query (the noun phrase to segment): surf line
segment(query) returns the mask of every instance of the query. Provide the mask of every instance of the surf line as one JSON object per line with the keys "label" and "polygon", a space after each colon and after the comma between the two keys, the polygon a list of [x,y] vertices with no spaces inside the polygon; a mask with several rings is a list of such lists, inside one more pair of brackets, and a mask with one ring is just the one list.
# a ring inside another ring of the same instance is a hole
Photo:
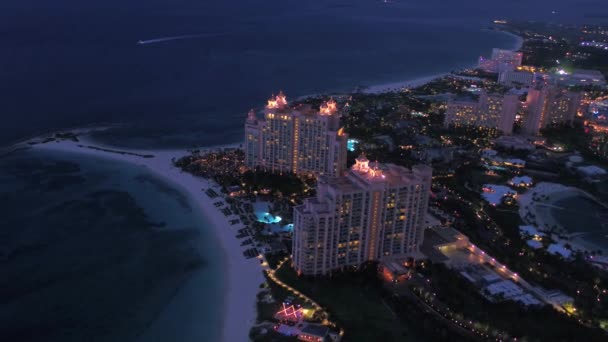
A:
{"label": "surf line", "polygon": [[196,38],[213,37],[218,36],[225,35],[225,33],[206,33],[204,34],[195,34],[176,36],[158,38],[146,40],[140,40],[136,43],[139,45],[143,45],[159,43],[177,40],[196,39]]}

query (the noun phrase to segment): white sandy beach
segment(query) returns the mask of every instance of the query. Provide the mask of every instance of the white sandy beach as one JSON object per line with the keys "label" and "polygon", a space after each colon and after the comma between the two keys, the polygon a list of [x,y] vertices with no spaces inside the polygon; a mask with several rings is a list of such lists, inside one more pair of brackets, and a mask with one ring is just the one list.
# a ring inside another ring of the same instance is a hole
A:
{"label": "white sandy beach", "polygon": [[378,94],[386,92],[393,92],[398,91],[405,88],[413,88],[421,86],[434,80],[445,76],[451,73],[442,73],[435,75],[397,82],[376,85],[368,87],[362,90],[363,93],[372,94]]}
{"label": "white sandy beach", "polygon": [[[141,335],[143,341],[206,341],[204,332],[196,323],[196,317],[191,317],[192,321],[184,322],[178,325],[180,331],[173,331],[174,322],[186,313],[201,312],[201,310],[218,312],[222,317],[222,341],[247,341],[250,328],[256,323],[256,296],[259,291],[259,285],[265,281],[258,258],[246,259],[242,253],[247,247],[241,246],[241,242],[235,237],[237,230],[243,227],[242,223],[231,226],[228,221],[237,217],[224,215],[212,204],[222,198],[210,199],[201,189],[217,186],[214,182],[183,172],[172,165],[172,158],[178,158],[188,154],[187,150],[149,150],[141,151],[105,146],[79,138],[79,142],[65,140],[34,145],[33,149],[69,152],[126,162],[144,167],[151,172],[177,187],[190,197],[193,203],[210,223],[225,254],[224,261],[226,291],[224,301],[224,309],[211,307],[193,308],[196,303],[197,289],[203,289],[202,284],[198,283],[196,277],[184,286],[148,330]],[[141,154],[152,154],[155,158],[144,158],[140,156],[116,153],[87,148],[86,146],[93,146],[106,149]],[[189,331],[182,330],[185,325]]]}

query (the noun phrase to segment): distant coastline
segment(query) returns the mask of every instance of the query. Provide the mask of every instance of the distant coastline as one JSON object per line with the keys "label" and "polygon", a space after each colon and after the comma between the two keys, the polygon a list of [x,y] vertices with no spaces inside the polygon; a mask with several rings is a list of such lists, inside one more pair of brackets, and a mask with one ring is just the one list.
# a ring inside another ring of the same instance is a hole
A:
{"label": "distant coastline", "polygon": [[[366,87],[362,89],[362,93],[374,94],[378,94],[386,92],[393,92],[405,88],[419,87],[436,79],[452,74],[452,72],[446,72],[442,73],[410,79],[395,82],[379,84]],[[505,35],[513,37],[515,40],[513,47],[508,50],[516,51],[520,50],[524,42],[524,38],[511,32],[503,30],[496,30],[493,32],[498,32]],[[478,64],[473,64],[463,68],[461,69],[468,69],[475,68]]]}
{"label": "distant coastline", "polygon": [[[5,149],[9,153],[25,148],[33,148],[43,150],[54,150],[80,154],[92,157],[100,157],[112,160],[118,160],[145,167],[156,175],[175,185],[194,202],[200,213],[212,223],[214,233],[219,239],[225,254],[226,266],[225,282],[228,289],[225,294],[225,310],[217,309],[223,320],[222,337],[223,341],[236,341],[247,340],[250,327],[254,325],[256,317],[255,301],[259,286],[264,280],[258,259],[245,260],[241,254],[242,249],[227,220],[213,205],[212,201],[205,197],[201,189],[217,186],[212,181],[187,174],[172,166],[171,158],[180,157],[188,153],[187,149],[173,150],[169,149],[137,150],[126,148],[119,148],[86,138],[86,134],[99,130],[112,128],[112,126],[88,126],[83,128],[58,130],[41,135],[36,139],[23,139]],[[450,74],[450,71],[401,81],[372,85],[361,90],[365,93],[374,94],[397,91],[405,87],[418,87]],[[34,145],[30,144],[33,140],[51,138],[59,132],[75,132],[81,141],[55,140]],[[212,150],[224,147],[239,147],[243,141],[239,138],[235,143],[201,147],[200,150]],[[516,38],[512,51],[520,49],[523,43],[523,38],[510,32],[500,31],[500,32]],[[159,323],[170,318],[171,312],[160,314]],[[150,331],[158,332],[163,330],[153,323]],[[167,310],[180,310],[179,306],[184,304],[176,303],[173,308],[168,306]],[[323,95],[323,94],[304,96],[299,98]]]}

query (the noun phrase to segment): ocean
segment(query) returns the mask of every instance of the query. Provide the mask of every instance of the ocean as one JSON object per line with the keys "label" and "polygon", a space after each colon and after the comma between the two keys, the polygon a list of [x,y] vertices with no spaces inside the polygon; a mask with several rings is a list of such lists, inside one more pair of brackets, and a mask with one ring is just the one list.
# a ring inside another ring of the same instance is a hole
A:
{"label": "ocean", "polygon": [[[566,7],[567,1],[526,1],[466,0],[462,1],[364,0],[298,1],[294,0],[216,1],[203,0],[93,1],[61,0],[46,2],[31,0],[3,0],[0,15],[0,100],[3,120],[0,126],[0,145],[51,130],[91,124],[122,124],[123,128],[112,131],[101,137],[111,143],[136,147],[205,145],[237,141],[242,131],[242,121],[248,109],[261,106],[272,93],[283,89],[291,99],[313,93],[352,90],[356,87],[393,82],[446,72],[474,64],[480,55],[489,53],[493,47],[512,48],[515,42],[513,37],[486,30],[491,19],[509,17],[575,22],[583,20],[586,13],[596,13],[602,1],[588,1],[573,7]],[[187,35],[201,36],[143,44],[137,42]]]}
{"label": "ocean", "polygon": [[[33,150],[0,158],[0,200],[3,205],[0,235],[0,340],[7,341],[131,341],[139,337],[138,341],[145,342],[196,337],[200,340],[216,340],[220,333],[224,283],[223,272],[223,252],[217,248],[218,241],[210,224],[191,205],[190,199],[142,167],[101,158],[83,158],[77,154]],[[182,316],[169,320],[162,314],[169,305],[173,305],[171,312],[179,312]],[[147,332],[152,326],[154,335]],[[160,318],[163,324],[154,324]]]}
{"label": "ocean", "polygon": [[[111,125],[116,127],[95,137],[109,144],[139,148],[206,146],[240,141],[246,111],[262,105],[272,92],[285,91],[290,98],[321,92],[342,92],[366,86],[419,78],[468,66],[495,47],[513,48],[516,38],[487,29],[490,19],[510,17],[578,23],[586,20],[585,15],[607,12],[602,1],[588,1],[571,8],[569,1],[425,0],[342,0],[320,1],[271,0],[235,0],[229,1],[189,0],[77,1],[3,0],[0,13],[0,146],[47,131],[91,125]],[[191,337],[204,330],[210,342],[220,333],[217,310],[223,289],[220,275],[221,255],[213,243],[215,237],[197,234],[199,225],[211,231],[204,217],[192,212],[189,202],[174,187],[133,166],[64,154],[45,154],[29,151],[0,157],[0,313],[0,340],[30,341],[132,341],[146,332],[178,291],[193,291],[188,285],[192,279],[209,279],[190,309],[175,319],[174,331]],[[203,254],[196,252],[195,244],[210,244]]]}

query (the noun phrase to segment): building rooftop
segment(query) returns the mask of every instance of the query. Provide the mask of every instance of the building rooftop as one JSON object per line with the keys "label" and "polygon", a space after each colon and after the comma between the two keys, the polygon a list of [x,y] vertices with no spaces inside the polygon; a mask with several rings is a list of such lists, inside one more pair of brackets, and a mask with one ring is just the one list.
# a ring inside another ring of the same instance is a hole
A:
{"label": "building rooftop", "polygon": [[287,107],[288,103],[285,96],[281,90],[278,95],[274,95],[268,100],[267,105],[266,107],[270,109],[281,109]]}
{"label": "building rooftop", "polygon": [[509,181],[509,183],[513,185],[526,184],[532,184],[532,178],[528,176],[516,176]]}
{"label": "building rooftop", "polygon": [[473,96],[461,95],[460,96],[452,97],[448,100],[450,104],[460,105],[464,105],[477,106],[478,102],[478,99]]}
{"label": "building rooftop", "polygon": [[[282,91],[277,95],[272,95],[270,99],[267,102],[266,109],[279,112],[294,111],[303,115],[308,115],[313,116],[318,114],[322,116],[331,116],[338,112],[337,103],[332,97],[327,101],[321,104],[318,110],[314,108],[309,104],[299,104],[290,106]],[[255,118],[255,113],[251,110],[248,116],[251,120]]]}
{"label": "building rooftop", "polygon": [[603,74],[598,70],[584,69],[574,69],[571,75],[576,77],[579,76],[577,77],[583,76],[581,77],[591,76],[600,78],[604,78]]}
{"label": "building rooftop", "polygon": [[559,255],[565,258],[569,258],[571,255],[571,251],[565,248],[563,245],[555,243],[556,244],[552,244],[548,247],[547,251],[552,254]]}
{"label": "building rooftop", "polygon": [[545,234],[544,233],[539,231],[536,227],[528,225],[521,225],[523,226],[519,226],[520,234],[526,234],[532,236],[545,236]]}
{"label": "building rooftop", "polygon": [[524,293],[523,289],[519,286],[510,280],[504,280],[499,282],[493,283],[489,285],[485,288],[490,295],[495,295],[502,294],[506,298],[508,298],[520,295]]}
{"label": "building rooftop", "polygon": [[532,239],[528,240],[526,242],[528,246],[534,249],[539,249],[543,247],[542,243],[539,241]]}
{"label": "building rooftop", "polygon": [[382,266],[383,266],[391,272],[395,274],[407,274],[409,271],[409,269],[405,267],[401,264],[400,263],[393,260],[389,261],[386,261],[382,262]]}
{"label": "building rooftop", "polygon": [[608,172],[602,168],[594,165],[591,165],[587,166],[580,166],[576,168],[579,172],[587,176],[599,176],[604,175]]}
{"label": "building rooftop", "polygon": [[334,188],[338,189],[343,192],[348,193],[360,191],[361,187],[354,183],[349,179],[345,177],[334,177],[330,178],[327,177],[320,179],[323,182]]}
{"label": "building rooftop", "polygon": [[498,205],[502,203],[503,196],[511,195],[515,195],[516,191],[507,186],[502,185],[488,184],[483,185],[482,197],[488,202],[493,205]]}
{"label": "building rooftop", "polygon": [[329,328],[325,326],[316,324],[308,324],[303,328],[301,329],[301,333],[304,334],[316,336],[320,337],[324,337],[328,335],[329,333]]}
{"label": "building rooftop", "polygon": [[367,184],[372,183],[376,183],[401,184],[408,181],[415,182],[419,182],[423,181],[423,177],[431,177],[433,169],[425,165],[416,165],[410,171],[404,167],[391,164],[381,164],[377,162],[370,162],[363,154],[357,158],[355,163],[348,174],[353,181],[362,181]]}
{"label": "building rooftop", "polygon": [[535,147],[527,138],[519,136],[502,136],[498,138],[493,142],[498,146],[501,146],[509,148],[513,148],[517,150],[534,150]]}
{"label": "building rooftop", "polygon": [[537,299],[529,293],[527,293],[522,295],[516,296],[511,298],[512,300],[520,302],[526,306],[531,305],[541,305],[542,303]]}

